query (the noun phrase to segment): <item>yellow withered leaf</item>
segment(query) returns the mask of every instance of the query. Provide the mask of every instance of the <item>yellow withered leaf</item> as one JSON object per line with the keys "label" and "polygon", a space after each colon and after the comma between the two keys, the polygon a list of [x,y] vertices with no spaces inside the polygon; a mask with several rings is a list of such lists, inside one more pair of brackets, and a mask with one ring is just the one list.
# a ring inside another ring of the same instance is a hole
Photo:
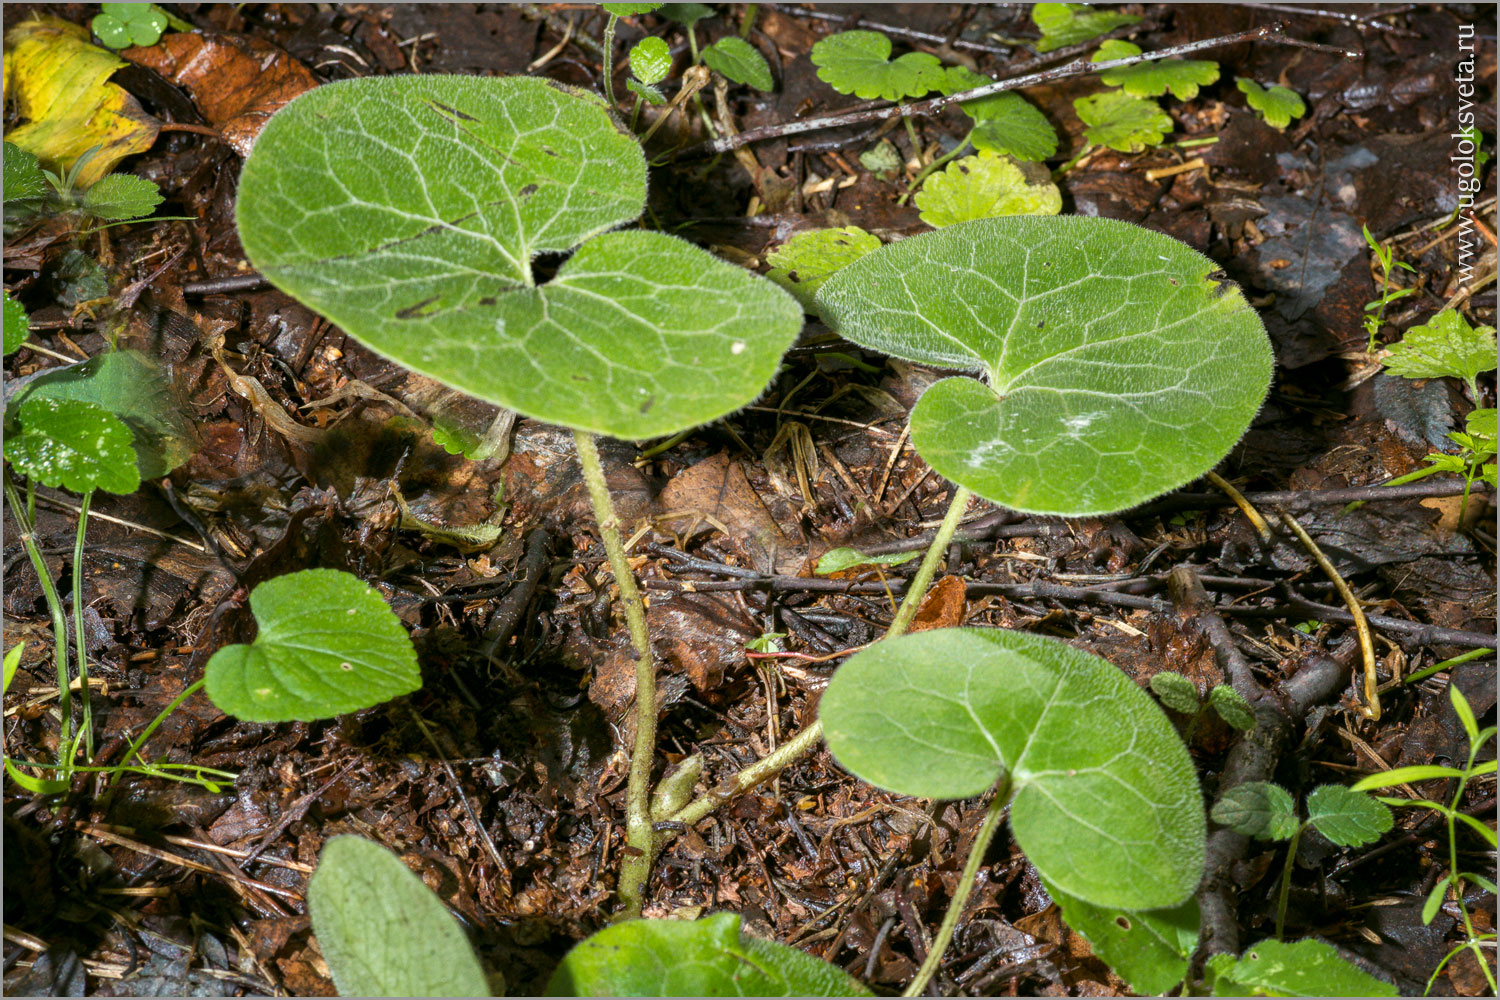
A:
{"label": "yellow withered leaf", "polygon": [[132,95],[108,79],[125,61],[108,51],[89,43],[86,29],[57,18],[45,16],[21,22],[5,34],[4,95],[7,105],[13,104],[23,124],[7,132],[5,139],[33,153],[47,167],[61,173],[94,146],[99,149],[81,168],[76,185],[83,190],[110,172],[121,158],[145,151],[155,142],[161,123],[144,111]]}

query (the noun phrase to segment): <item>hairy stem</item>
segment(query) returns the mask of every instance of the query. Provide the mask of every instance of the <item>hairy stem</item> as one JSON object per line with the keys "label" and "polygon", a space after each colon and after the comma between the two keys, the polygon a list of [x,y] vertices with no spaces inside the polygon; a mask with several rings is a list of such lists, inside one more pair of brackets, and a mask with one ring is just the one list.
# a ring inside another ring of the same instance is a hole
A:
{"label": "hairy stem", "polygon": [[616,101],[613,86],[612,74],[613,70],[612,61],[614,41],[619,17],[611,13],[604,31],[603,40],[602,67],[603,87],[606,99],[611,110],[616,107]]}
{"label": "hairy stem", "polygon": [[916,614],[952,539],[960,519],[967,506],[972,494],[967,488],[955,485],[955,491],[944,519],[926,552],[916,574],[909,584],[902,603],[884,638],[889,639],[898,637],[906,631]]}
{"label": "hairy stem", "polygon": [[[34,509],[32,484],[27,483],[27,502],[23,505],[15,485],[7,474],[3,488],[12,513],[21,530],[20,535],[23,546],[38,577],[52,621],[55,641],[55,663],[58,680],[60,725],[59,746],[64,752],[68,748],[72,730],[72,706],[68,660],[66,619],[54,582],[34,538],[34,519],[29,513]],[[71,757],[60,760],[64,775],[71,773]]]}
{"label": "hairy stem", "polygon": [[[81,713],[81,737],[85,748],[84,761],[92,763],[94,753],[94,744],[90,692],[88,684],[87,647],[84,629],[83,602],[83,549],[90,505],[94,490],[89,490],[82,494],[75,540],[72,569],[73,579],[73,607],[77,669],[80,687],[79,698]],[[71,747],[68,754],[69,763],[74,759],[76,747]]]}
{"label": "hairy stem", "polygon": [[631,756],[626,798],[627,856],[622,864],[618,893],[623,905],[622,918],[639,917],[654,855],[659,846],[650,814],[650,779],[654,756],[657,707],[654,664],[643,602],[632,571],[626,559],[614,509],[597,448],[596,438],[588,432],[574,431],[575,444],[605,550],[618,587],[636,654],[636,734]]}
{"label": "hairy stem", "polygon": [[968,897],[973,887],[985,854],[1011,798],[1011,785],[1008,772],[1003,777],[969,853],[956,890],[925,959],[903,996],[910,997],[921,995],[939,968],[943,954],[951,940]]}

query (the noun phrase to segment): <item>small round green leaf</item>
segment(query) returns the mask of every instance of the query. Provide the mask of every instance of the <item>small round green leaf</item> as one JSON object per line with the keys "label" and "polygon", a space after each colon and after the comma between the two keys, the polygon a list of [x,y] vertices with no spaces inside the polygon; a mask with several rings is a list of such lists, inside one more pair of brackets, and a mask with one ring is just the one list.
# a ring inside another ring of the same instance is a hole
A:
{"label": "small round green leaf", "polygon": [[917,363],[983,373],[984,382],[965,377],[940,380],[926,391],[911,416],[911,438],[919,454],[942,475],[1011,510],[1079,517],[1126,509],[1190,481],[1212,468],[1242,436],[1269,389],[1273,357],[1262,323],[1237,288],[1223,279],[1214,262],[1172,238],[1113,219],[1021,217],[966,222],[887,245],[833,274],[817,293],[823,319],[842,336],[860,345]]}
{"label": "small round green leaf", "polygon": [[881,247],[879,238],[858,227],[850,227],[815,230],[796,234],[785,244],[767,255],[767,263],[771,265],[766,277],[793,294],[808,312],[816,312],[815,293],[834,272]]}
{"label": "small round green leaf", "polygon": [[1384,362],[1387,371],[1412,379],[1426,379],[1447,376],[1459,377],[1471,383],[1479,374],[1497,368],[1495,327],[1483,325],[1474,328],[1456,309],[1444,309],[1426,322],[1412,327],[1405,332],[1402,340],[1388,347],[1389,353]]}
{"label": "small round green leaf", "polygon": [[1145,692],[1112,664],[1053,639],[1004,630],[940,629],[883,641],[845,662],[831,681],[819,706],[828,746],[844,767],[869,783],[902,794],[934,798],[968,798],[983,793],[1008,771],[1013,791],[1009,820],[1018,843],[1044,877],[1068,894],[1098,905],[1134,909],[1176,906],[1197,886],[1203,865],[1205,824],[1193,762],[1168,720]]}
{"label": "small round green leaf", "polygon": [[319,864],[308,885],[307,903],[317,942],[341,996],[408,997],[478,997],[491,995],[490,986],[462,929],[433,892],[388,849],[360,837],[344,835],[331,838],[324,847]]}
{"label": "small round green leaf", "polygon": [[130,26],[115,16],[101,13],[93,18],[90,24],[93,33],[108,47],[112,49],[122,49],[132,45]]}
{"label": "small round green leaf", "polygon": [[1279,130],[1287,128],[1293,119],[1302,117],[1306,112],[1305,103],[1297,93],[1284,86],[1276,85],[1266,88],[1251,79],[1237,78],[1236,82],[1238,89],[1246,95],[1247,104],[1260,113],[1266,123]]}
{"label": "small round green leaf", "polygon": [[6,433],[3,454],[17,471],[32,481],[82,494],[97,488],[116,494],[129,494],[141,485],[129,428],[119,419],[101,407],[85,401],[31,397],[17,407],[18,433]]}
{"label": "small round green leaf", "polygon": [[1266,840],[1289,840],[1299,827],[1295,806],[1295,801],[1287,790],[1271,782],[1244,782],[1223,793],[1210,813],[1214,822],[1227,826],[1244,835]]}
{"label": "small round green leaf", "polygon": [[1167,707],[1182,714],[1193,715],[1200,709],[1200,698],[1196,684],[1184,675],[1170,671],[1161,671],[1151,676],[1149,683],[1150,688]]}
{"label": "small round green leaf", "polygon": [[[1055,155],[1059,140],[1055,130],[1044,114],[1013,90],[1003,92],[960,104],[959,108],[975,122],[968,139],[976,149],[1010,155],[1021,161],[1041,161]],[[995,82],[990,78],[960,65],[946,68],[942,91],[949,95],[960,93]]]}
{"label": "small round green leaf", "polygon": [[1331,842],[1342,847],[1357,846],[1375,841],[1392,828],[1394,820],[1389,808],[1370,796],[1341,785],[1323,785],[1314,789],[1307,797],[1308,822]]}
{"label": "small round green leaf", "polygon": [[[1217,62],[1213,61],[1166,59],[1139,63],[1100,72],[1101,79],[1106,85],[1122,87],[1128,94],[1138,97],[1160,97],[1170,91],[1178,99],[1186,101],[1196,97],[1201,86],[1215,83],[1220,76]],[[1097,63],[1141,55],[1142,51],[1137,45],[1121,40],[1104,41],[1092,61]]]}
{"label": "small round green leaf", "polygon": [[1215,996],[1358,997],[1392,997],[1401,995],[1392,985],[1365,972],[1341,956],[1337,949],[1325,941],[1306,939],[1288,943],[1267,938],[1248,948],[1237,961],[1232,955],[1215,955],[1210,958],[1208,968]]}
{"label": "small round green leaf", "polygon": [[928,53],[911,52],[891,61],[892,43],[888,37],[877,31],[853,30],[830,35],[815,43],[810,54],[811,61],[819,67],[817,76],[840,93],[853,94],[863,99],[899,100],[910,97],[920,97],[943,86],[945,74],[939,58]]}
{"label": "small round green leaf", "polygon": [[1153,99],[1135,97],[1119,89],[1075,99],[1074,106],[1079,118],[1086,126],[1084,137],[1090,144],[1101,145],[1126,153],[1135,153],[1160,144],[1173,127],[1172,120]]}
{"label": "small round green leaf", "polygon": [[658,37],[652,36],[643,39],[632,48],[629,55],[631,73],[637,80],[646,85],[655,85],[665,79],[671,70],[672,61],[669,47],[665,41]]}
{"label": "small round green leaf", "polygon": [[1135,910],[1095,906],[1061,892],[1043,879],[1047,892],[1060,909],[1065,924],[1088,939],[1092,951],[1140,995],[1165,994],[1185,978],[1190,958],[1197,947],[1201,917],[1197,901],[1191,898],[1171,909]]}
{"label": "small round green leaf", "polygon": [[1062,208],[1060,190],[1049,181],[1031,184],[1020,168],[1008,158],[984,150],[976,155],[961,158],[927,180],[914,200],[922,221],[936,228],[979,219],[1021,215],[1056,215]]}
{"label": "small round green leaf", "polygon": [[763,92],[771,92],[774,88],[774,82],[769,65],[763,55],[752,44],[737,36],[726,36],[702,51],[702,60],[707,66],[735,83],[745,84]]}
{"label": "small round green leaf", "polygon": [[24,307],[10,295],[9,289],[3,291],[3,354],[7,356],[19,348],[29,334],[29,317]]}
{"label": "small round green leaf", "polygon": [[741,934],[739,914],[719,913],[694,921],[667,919],[639,919],[609,926],[576,945],[565,957],[548,985],[549,996],[611,997],[692,997],[871,996],[870,992],[838,968],[791,947]]}
{"label": "small round green leaf", "polygon": [[1256,720],[1254,712],[1248,701],[1230,686],[1220,684],[1211,689],[1209,703],[1223,720],[1237,730],[1248,732],[1255,728]]}
{"label": "small round green leaf", "polygon": [[225,646],[213,655],[206,668],[207,693],[214,704],[226,713],[252,722],[313,721],[370,707],[420,688],[421,676],[412,642],[401,622],[374,589],[349,573],[328,569],[312,569],[276,577],[257,586],[248,599],[260,629],[254,643]]}

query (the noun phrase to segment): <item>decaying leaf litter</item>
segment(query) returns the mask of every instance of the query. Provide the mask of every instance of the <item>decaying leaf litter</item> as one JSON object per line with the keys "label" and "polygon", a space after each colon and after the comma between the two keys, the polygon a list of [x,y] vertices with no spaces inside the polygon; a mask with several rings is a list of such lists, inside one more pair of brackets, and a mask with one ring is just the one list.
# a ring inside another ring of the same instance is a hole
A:
{"label": "decaying leaf litter", "polygon": [[[306,567],[342,568],[376,584],[416,638],[425,684],[414,696],[326,724],[245,725],[191,698],[152,737],[151,756],[238,773],[231,790],[125,777],[111,791],[81,777],[57,810],[7,788],[7,990],[329,992],[303,909],[307,874],[329,836],[357,832],[392,847],[463,920],[513,992],[539,992],[564,949],[606,922],[620,849],[634,665],[567,433],[522,418],[481,462],[438,446],[426,428],[481,440],[497,413],[371,355],[300,305],[247,279],[232,220],[241,148],[277,106],[320,81],[403,72],[527,73],[597,90],[602,14],[579,7],[178,7],[198,30],[134,51],[115,79],[154,119],[219,130],[226,142],[171,128],[123,167],[160,185],[177,220],[108,229],[74,245],[47,221],[6,241],[7,285],[31,310],[30,342],[71,360],[103,353],[111,336],[166,363],[192,422],[198,450],[170,479],[93,505],[83,576],[100,758],[106,761],[201,673],[213,651],[255,635],[244,597],[260,582]],[[1170,107],[1176,138],[1218,143],[1129,154],[1101,147],[1057,178],[1065,212],[1138,221],[1210,254],[1257,304],[1277,349],[1277,382],[1252,431],[1219,470],[1267,512],[1290,510],[1367,602],[1385,680],[1487,643],[1494,620],[1493,495],[1479,485],[1462,520],[1452,479],[1430,478],[1387,500],[1371,485],[1412,472],[1463,423],[1445,380],[1410,381],[1370,370],[1361,320],[1380,288],[1360,226],[1395,244],[1418,292],[1390,306],[1386,340],[1455,301],[1475,323],[1493,323],[1493,283],[1464,291],[1442,222],[1458,204],[1446,161],[1456,102],[1448,48],[1468,7],[1410,9],[1370,22],[1211,6],[1121,8],[1145,19],[1115,30],[1148,50],[1252,30],[1285,16],[1288,34],[1325,49],[1247,43],[1203,54],[1221,62],[1221,83]],[[709,788],[811,723],[836,655],[879,637],[911,564],[819,578],[810,564],[829,547],[914,551],[946,507],[951,488],[910,450],[905,418],[935,374],[840,342],[811,322],[768,395],[746,411],[643,458],[650,444],[606,443],[605,467],[638,564],[662,671],[659,745],[666,762],[700,750]],[[997,625],[1071,639],[1143,682],[1166,668],[1210,687],[1243,666],[1265,686],[1308,670],[1357,670],[1359,656],[1338,595],[1289,532],[1264,545],[1241,512],[1205,483],[1118,517],[1062,521],[974,509],[922,614],[933,625]],[[915,973],[985,812],[976,802],[931,803],[872,792],[818,753],[681,834],[657,862],[648,915],[734,910],[754,932],[826,957],[879,990],[899,990]],[[916,207],[897,203],[916,171],[963,138],[971,122],[954,109],[905,130],[895,117],[746,144],[718,159],[685,156],[652,170],[648,220],[743,266],[759,267],[798,231],[852,225],[890,240],[927,231]],[[1424,814],[1409,811],[1373,851],[1304,846],[1287,924],[1328,938],[1416,993],[1458,934],[1451,906],[1426,926],[1420,909],[1446,853]],[[976,994],[1116,991],[1122,986],[1059,919],[1034,871],[1005,839],[991,848],[941,973],[943,989]],[[1466,747],[1441,676],[1387,691],[1379,723],[1360,719],[1356,689],[1297,708],[1266,775],[1301,791],[1390,766],[1461,761]],[[705,111],[722,135],[780,125],[849,108],[808,58],[817,39],[854,23],[851,8],[760,5],[746,37],[769,58],[777,90],[705,89]],[[899,54],[916,48],[1005,79],[1034,57],[1018,40],[1037,34],[1024,9],[912,5],[879,11]],[[27,560],[6,538],[6,641],[26,640],[26,659],[7,702],[6,753],[29,760],[56,755],[50,624]],[[1227,924],[1246,941],[1270,935],[1281,854],[1257,840],[1225,859]],[[47,568],[70,591],[77,498],[42,489],[36,517]],[[1024,91],[1063,134],[1056,166],[1087,142],[1072,102],[1100,89],[1096,78],[1062,77]],[[1309,113],[1282,132],[1268,127],[1225,81],[1239,76],[1303,94]],[[1234,733],[1210,720],[1191,742],[1206,791],[1219,779]],[[1493,660],[1482,656],[1447,673],[1483,718],[1493,711]],[[748,12],[728,4],[696,22],[697,44],[738,34]],[[683,31],[649,15],[617,25],[623,47],[649,31],[686,53]],[[1433,991],[1475,995],[1485,980],[1462,952]],[[689,134],[664,125],[649,153],[708,139],[694,110]],[[63,362],[23,347],[7,380]],[[1494,778],[1471,785],[1464,808],[1491,816]],[[1474,891],[1470,914],[1493,930],[1495,897]],[[1493,94],[1493,37],[1481,42],[1480,81]],[[859,152],[894,147],[896,167],[870,168]],[[1494,274],[1492,240],[1474,272]]]}

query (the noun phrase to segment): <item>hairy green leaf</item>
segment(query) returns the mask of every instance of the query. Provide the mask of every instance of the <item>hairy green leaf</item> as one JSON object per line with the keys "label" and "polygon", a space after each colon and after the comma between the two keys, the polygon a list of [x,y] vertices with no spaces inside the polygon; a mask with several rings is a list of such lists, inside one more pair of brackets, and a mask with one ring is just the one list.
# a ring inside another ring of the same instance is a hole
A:
{"label": "hairy green leaf", "polygon": [[1301,97],[1290,89],[1280,85],[1273,85],[1267,89],[1254,81],[1244,78],[1237,78],[1237,88],[1245,94],[1248,105],[1260,113],[1265,122],[1278,130],[1285,129],[1293,119],[1302,117],[1307,110]]}
{"label": "hairy green leaf", "polygon": [[1406,378],[1419,379],[1453,376],[1472,383],[1480,373],[1497,369],[1496,328],[1484,325],[1473,327],[1456,309],[1444,309],[1426,323],[1409,328],[1400,342],[1390,345],[1384,362],[1386,370]]}
{"label": "hairy green leaf", "polygon": [[1121,152],[1135,153],[1160,144],[1173,128],[1173,121],[1154,100],[1135,97],[1120,90],[1112,90],[1073,100],[1078,118],[1087,126],[1083,136],[1090,144],[1106,146]]}
{"label": "hairy green leaf", "polygon": [[1299,827],[1294,800],[1287,790],[1271,782],[1258,781],[1239,784],[1223,793],[1211,812],[1211,819],[1244,835],[1266,840],[1289,840]]}
{"label": "hairy green leaf", "polygon": [[665,5],[661,3],[604,3],[600,6],[607,12],[617,17],[628,17],[658,11]]}
{"label": "hairy green leaf", "polygon": [[1389,808],[1367,795],[1344,786],[1330,784],[1317,787],[1308,796],[1306,802],[1309,823],[1331,842],[1342,847],[1357,846],[1375,841],[1392,828],[1394,820]]}
{"label": "hairy green leaf", "polygon": [[[408,76],[341,81],[307,92],[276,114],[263,130],[240,177],[239,233],[250,260],[276,285],[316,309],[373,349],[463,391],[541,420],[616,437],[641,438],[670,434],[726,415],[760,395],[801,326],[801,309],[773,284],[672,236],[643,231],[596,234],[637,217],[645,202],[645,163],[639,145],[617,127],[598,98],[535,78]],[[536,254],[568,251],[586,239],[549,282],[537,286],[530,265]]]}
{"label": "hairy green leaf", "polygon": [[1135,910],[1095,906],[1061,892],[1044,880],[1044,887],[1060,909],[1067,925],[1087,939],[1094,954],[1130,985],[1133,992],[1143,995],[1165,994],[1185,978],[1189,961],[1197,945],[1201,920],[1198,902],[1192,898],[1171,909]]}
{"label": "hairy green leaf", "polygon": [[627,89],[641,97],[654,106],[662,106],[668,103],[666,96],[655,86],[643,84],[633,78],[626,81]]}
{"label": "hairy green leaf", "polygon": [[307,889],[307,904],[317,942],[341,996],[406,997],[489,997],[491,988],[463,930],[434,893],[391,850],[361,837],[345,835],[328,839]]}
{"label": "hairy green leaf", "polygon": [[870,992],[836,967],[796,949],[778,943],[742,935],[739,914],[719,913],[694,921],[667,919],[636,919],[609,926],[579,943],[566,955],[548,985],[549,996],[607,997],[612,996],[674,997],[679,996],[729,997],[834,996],[870,996]]}
{"label": "hairy green leaf", "polygon": [[1257,723],[1254,712],[1248,701],[1229,685],[1220,684],[1213,687],[1210,692],[1209,703],[1220,717],[1233,728],[1247,732],[1253,730]]}
{"label": "hairy green leaf", "polygon": [[50,189],[37,158],[33,153],[6,141],[3,148],[3,198],[6,205],[18,202],[44,199]]}
{"label": "hairy green leaf", "polygon": [[935,798],[967,798],[984,793],[1005,771],[1013,789],[1009,818],[1015,839],[1041,874],[1063,892],[1096,905],[1139,909],[1181,904],[1197,885],[1203,865],[1205,825],[1193,763],[1167,718],[1142,689],[1110,663],[1054,639],[1005,630],[939,629],[879,642],[842,665],[824,693],[819,709],[828,746],[842,766],[869,783],[901,794]]}
{"label": "hairy green leaf", "polygon": [[81,400],[32,397],[21,402],[16,411],[19,432],[5,434],[4,455],[20,474],[37,483],[63,488],[82,494],[97,488],[116,494],[132,493],[141,483],[129,429],[121,420],[100,406]]}
{"label": "hairy green leaf", "polygon": [[740,37],[731,35],[723,38],[703,50],[701,56],[704,64],[735,83],[745,84],[763,92],[771,92],[774,88],[774,82],[769,65],[763,55],[752,45]]}
{"label": "hairy green leaf", "polygon": [[1036,47],[1038,52],[1045,53],[1067,46],[1089,41],[1122,26],[1136,24],[1142,19],[1138,16],[1099,11],[1083,3],[1049,3],[1035,3],[1031,11],[1033,19],[1043,34]]}
{"label": "hairy green leaf", "polygon": [[[1212,61],[1164,59],[1101,71],[1100,78],[1106,85],[1121,87],[1130,95],[1143,98],[1161,96],[1170,91],[1178,99],[1186,101],[1196,97],[1201,86],[1215,83],[1220,76],[1218,64]],[[1104,42],[1091,61],[1096,63],[1137,56],[1143,53],[1139,46],[1122,40],[1109,40]]]}
{"label": "hairy green leaf", "polygon": [[914,200],[922,221],[936,228],[979,219],[1021,215],[1056,215],[1061,209],[1061,194],[1056,185],[1047,180],[1031,184],[1022,170],[1010,159],[988,151],[954,161],[941,172],[929,178]]}
{"label": "hairy green leaf", "polygon": [[817,230],[796,234],[785,244],[767,255],[767,262],[770,266],[767,277],[794,295],[808,313],[816,313],[815,294],[825,281],[843,267],[880,248],[881,240],[857,226]]}
{"label": "hairy green leaf", "polygon": [[629,54],[630,70],[635,79],[648,86],[658,84],[667,77],[671,69],[672,61],[669,47],[663,39],[652,36],[643,39],[632,48]]}
{"label": "hairy green leaf", "polygon": [[24,307],[6,289],[3,293],[3,354],[7,356],[19,348],[28,336],[29,330],[29,317]]}
{"label": "hairy green leaf", "polygon": [[1149,686],[1165,706],[1182,714],[1191,715],[1196,714],[1200,707],[1200,698],[1198,689],[1195,683],[1184,675],[1171,671],[1161,671],[1151,676]]}
{"label": "hairy green leaf", "polygon": [[999,504],[1023,511],[1076,517],[1122,510],[1190,481],[1214,466],[1244,433],[1269,388],[1273,358],[1261,322],[1237,288],[1223,280],[1214,262],[1169,237],[1108,219],[1012,217],[964,223],[890,244],[839,271],[820,288],[817,299],[824,321],[851,342],[914,362],[983,373],[984,382],[965,377],[943,379],[928,389],[911,414],[911,438],[917,450],[940,474]]}
{"label": "hairy green leaf", "polygon": [[1333,946],[1324,941],[1308,939],[1287,943],[1266,939],[1251,947],[1237,960],[1231,955],[1220,954],[1209,957],[1207,971],[1213,981],[1213,996],[1368,997],[1400,995],[1393,986],[1363,971],[1341,956]]}
{"label": "hairy green leaf", "polygon": [[893,101],[922,96],[943,86],[945,72],[936,56],[920,52],[907,53],[891,61],[892,42],[880,31],[854,30],[829,35],[815,43],[810,54],[811,61],[819,67],[817,76],[840,93],[853,94],[863,99],[879,98]]}
{"label": "hairy green leaf", "polygon": [[896,566],[911,561],[922,554],[918,551],[873,555],[864,553],[854,548],[842,547],[829,550],[818,558],[816,572],[820,575],[829,575],[862,566]]}
{"label": "hairy green leaf", "polygon": [[89,214],[101,219],[120,220],[142,217],[150,214],[163,200],[160,190],[152,181],[130,174],[116,173],[105,177],[88,189],[83,198],[82,206]]}
{"label": "hairy green leaf", "polygon": [[[1058,138],[1055,130],[1042,112],[1013,90],[959,104],[959,108],[974,121],[968,140],[979,150],[1007,154],[1023,161],[1043,161],[1056,153]],[[946,68],[942,91],[949,95],[963,92],[992,83],[992,79],[961,65]]]}
{"label": "hairy green leaf", "polygon": [[330,569],[311,569],[276,577],[257,586],[248,599],[259,626],[254,643],[228,645],[214,654],[206,668],[207,693],[216,706],[228,714],[252,722],[313,721],[367,708],[420,688],[421,676],[412,642],[403,625],[375,590],[349,573]]}

